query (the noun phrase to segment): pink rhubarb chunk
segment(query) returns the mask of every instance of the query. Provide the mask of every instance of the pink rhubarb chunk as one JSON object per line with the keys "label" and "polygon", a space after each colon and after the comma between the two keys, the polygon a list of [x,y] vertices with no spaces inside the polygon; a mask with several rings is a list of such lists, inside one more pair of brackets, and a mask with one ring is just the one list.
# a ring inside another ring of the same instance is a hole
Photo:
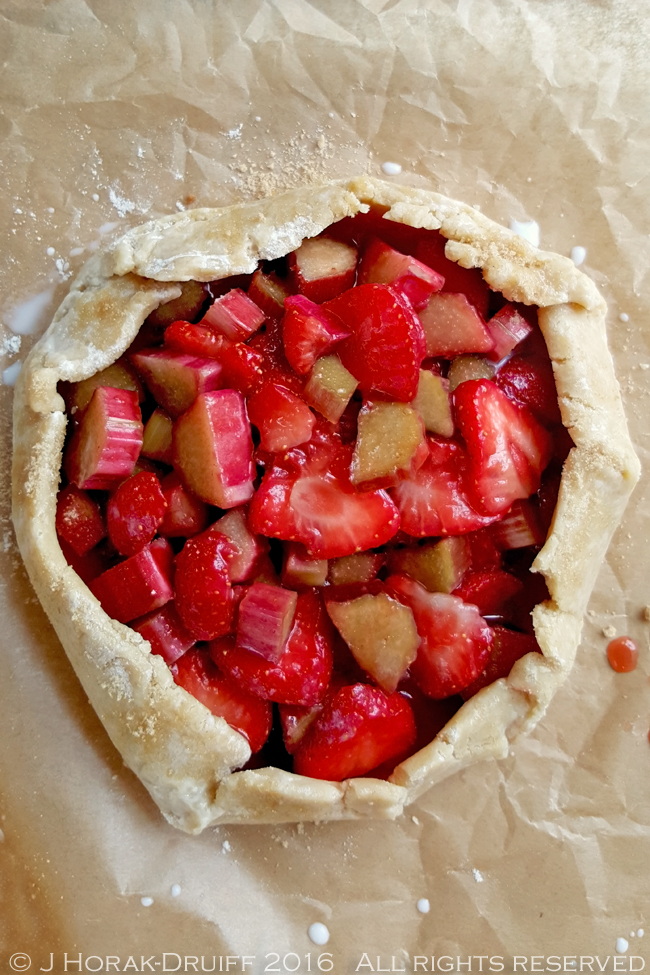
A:
{"label": "pink rhubarb chunk", "polygon": [[253,651],[272,661],[278,661],[290,631],[297,603],[297,593],[280,587],[261,583],[252,583],[240,604],[237,635],[237,645]]}
{"label": "pink rhubarb chunk", "polygon": [[83,489],[107,489],[131,474],[141,450],[143,439],[143,428],[137,394],[133,391],[107,387],[97,387],[66,451],[64,467],[70,482]]}
{"label": "pink rhubarb chunk", "polygon": [[200,324],[222,334],[231,341],[236,342],[245,341],[261,327],[266,317],[264,313],[256,303],[249,298],[247,294],[240,289],[232,289],[226,294],[217,299],[207,312]]}

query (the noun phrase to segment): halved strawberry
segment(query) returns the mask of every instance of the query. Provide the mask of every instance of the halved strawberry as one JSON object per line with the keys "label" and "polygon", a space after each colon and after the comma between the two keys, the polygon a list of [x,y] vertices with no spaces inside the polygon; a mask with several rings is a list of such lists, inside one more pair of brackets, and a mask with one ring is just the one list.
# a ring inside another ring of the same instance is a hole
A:
{"label": "halved strawberry", "polygon": [[471,464],[472,477],[468,482],[468,490],[473,503],[484,515],[499,515],[505,513],[516,499],[528,497],[538,489],[542,472],[551,458],[552,450],[552,438],[527,409],[513,402],[490,380],[473,380],[461,384],[454,394],[457,423],[466,442]]}
{"label": "halved strawberry", "polygon": [[217,530],[211,528],[201,534],[188,540],[175,560],[176,568],[174,585],[177,610],[185,627],[199,640],[210,640],[228,633],[233,625],[234,603],[228,567],[228,558],[232,553],[232,542]]}
{"label": "halved strawberry", "polygon": [[341,781],[349,777],[362,775],[383,763],[402,755],[416,740],[416,728],[413,713],[409,703],[398,691],[388,695],[381,689],[364,683],[343,687],[323,709],[313,722],[296,750],[294,758],[294,772],[314,778]]}
{"label": "halved strawberry", "polygon": [[332,630],[319,595],[312,592],[299,594],[292,626],[280,657],[274,662],[266,659],[259,654],[235,644],[234,638],[226,637],[210,643],[210,651],[215,662],[249,692],[264,699],[292,705],[311,707],[321,700],[327,688],[332,670]]}
{"label": "halved strawberry", "polygon": [[68,485],[58,494],[55,524],[57,535],[68,543],[78,556],[84,556],[106,536],[106,525],[100,506],[87,492],[72,485]]}
{"label": "halved strawberry", "polygon": [[314,414],[302,400],[282,385],[266,381],[248,400],[248,412],[251,423],[258,428],[260,436],[260,445],[262,449],[271,452],[285,451],[309,440],[316,421]]}
{"label": "halved strawberry", "polygon": [[475,606],[466,604],[456,596],[440,593],[430,593],[417,582],[405,576],[391,576],[385,582],[388,591],[411,608],[421,640],[416,659],[411,667],[411,675],[424,693],[436,699],[448,697],[457,693],[475,680],[488,661],[492,646],[492,631]]}
{"label": "halved strawberry", "polygon": [[264,379],[263,358],[260,353],[244,343],[236,343],[231,345],[220,354],[220,361],[222,365],[222,378],[224,388],[234,389],[246,396],[256,391]]}
{"label": "halved strawberry", "polygon": [[163,520],[159,527],[159,533],[166,537],[177,537],[188,538],[198,534],[206,528],[208,523],[208,506],[186,488],[179,474],[175,471],[171,471],[161,480],[161,487],[167,506]]}
{"label": "halved strawberry", "polygon": [[515,662],[529,652],[541,652],[539,645],[533,635],[518,632],[497,625],[493,629],[493,649],[486,667],[472,683],[462,690],[461,695],[465,702],[481,689],[497,680],[508,676]]}
{"label": "halved strawberry", "polygon": [[551,364],[547,357],[522,354],[513,356],[500,368],[494,381],[510,399],[527,407],[542,424],[549,425],[562,423],[558,402],[554,376]]}
{"label": "halved strawberry", "polygon": [[185,628],[177,612],[174,602],[170,601],[165,606],[130,623],[131,628],[140,633],[150,644],[152,653],[163,657],[167,664],[172,664],[197,642],[195,637]]}
{"label": "halved strawberry", "polygon": [[263,330],[254,335],[247,346],[261,356],[260,366],[265,380],[282,385],[297,395],[301,394],[304,384],[304,379],[300,377],[294,372],[286,358],[280,322],[275,320],[269,320]]}
{"label": "halved strawberry", "polygon": [[229,340],[223,335],[203,326],[180,320],[173,322],[164,332],[164,345],[171,350],[203,358],[218,358],[221,352],[229,346]]}
{"label": "halved strawberry", "polygon": [[286,357],[292,368],[300,375],[306,375],[312,368],[317,359],[328,354],[338,343],[349,336],[349,332],[333,314],[302,295],[288,296],[285,302],[285,313],[282,323],[283,339]]}
{"label": "halved strawberry", "polygon": [[270,704],[248,693],[229,677],[220,672],[206,651],[198,648],[190,650],[172,665],[171,669],[175,682],[198,700],[214,715],[223,718],[232,727],[247,739],[253,753],[259,751],[267,740],[272,724],[272,713]]}
{"label": "halved strawberry", "polygon": [[473,570],[466,573],[458,587],[453,590],[453,595],[462,599],[467,603],[476,606],[482,616],[501,616],[505,614],[509,602],[523,591],[524,586],[522,581],[512,574],[500,569],[489,569],[485,570]]}
{"label": "halved strawberry", "polygon": [[428,438],[429,456],[423,466],[389,491],[399,509],[401,519],[400,528],[409,535],[420,537],[462,534],[480,529],[494,521],[498,515],[486,515],[478,512],[469,497],[468,459],[464,448],[456,442]]}
{"label": "halved strawberry", "polygon": [[357,284],[378,283],[389,285],[404,295],[414,309],[423,308],[432,294],[441,290],[445,278],[420,261],[391,247],[378,238],[371,238],[365,249],[359,267]]}
{"label": "halved strawberry", "polygon": [[89,583],[89,587],[108,615],[122,623],[127,623],[134,619],[163,606],[173,598],[173,590],[171,580],[171,548],[165,540],[157,539],[131,557],[107,570]]}
{"label": "halved strawberry", "polygon": [[335,435],[323,437],[318,436],[302,447],[298,447],[277,458],[275,465],[267,470],[250,506],[250,522],[253,530],[268,537],[301,542],[312,557],[329,559],[380,546],[397,531],[399,520],[397,509],[385,491],[358,492],[350,483],[349,471],[352,454],[352,446],[342,445]]}
{"label": "halved strawberry", "polygon": [[133,475],[120,484],[109,500],[107,506],[107,527],[110,540],[118,552],[125,556],[132,556],[153,539],[166,513],[167,503],[156,474],[142,471]]}
{"label": "halved strawberry", "polygon": [[378,397],[403,402],[411,402],[417,393],[420,365],[425,355],[424,334],[420,320],[406,299],[384,284],[364,284],[349,290],[326,304],[325,308],[337,316],[352,335],[337,347],[337,353],[342,363],[359,382],[360,391],[368,398]]}

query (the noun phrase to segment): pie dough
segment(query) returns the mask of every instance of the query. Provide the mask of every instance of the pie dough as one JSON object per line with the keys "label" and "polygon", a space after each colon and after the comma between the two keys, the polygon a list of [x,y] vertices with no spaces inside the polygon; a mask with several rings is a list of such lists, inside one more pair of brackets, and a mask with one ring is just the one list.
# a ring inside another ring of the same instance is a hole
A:
{"label": "pie dough", "polygon": [[[515,738],[534,727],[571,668],[581,636],[582,620],[601,560],[639,474],[606,341],[606,305],[592,282],[565,257],[540,251],[468,206],[435,193],[362,178],[315,188],[310,186],[257,202],[220,209],[197,209],[162,218],[135,229],[85,265],[47,331],[26,359],[15,392],[13,483],[13,516],[19,546],[35,589],[92,704],[127,765],[137,774],[169,822],[191,834],[218,823],[253,823],[395,817],[428,787],[479,758],[505,756]],[[236,772],[251,756],[247,741],[175,683],[166,664],[134,630],[109,618],[63,557],[55,531],[55,510],[67,418],[56,382],[82,380],[116,360],[130,345],[145,318],[155,307],[181,294],[177,281],[205,281],[254,271],[259,261],[283,256],[336,221],[368,209],[371,203],[386,209],[385,219],[440,231],[447,238],[446,255],[465,267],[480,267],[488,284],[509,300],[539,305],[539,320],[553,365],[563,421],[575,444],[565,464],[552,530],[532,569],[544,574],[552,599],[536,607],[532,616],[542,654],[532,653],[519,660],[507,679],[500,679],[471,698],[429,745],[397,767],[389,781],[361,777],[338,783],[310,779],[273,768]]]}

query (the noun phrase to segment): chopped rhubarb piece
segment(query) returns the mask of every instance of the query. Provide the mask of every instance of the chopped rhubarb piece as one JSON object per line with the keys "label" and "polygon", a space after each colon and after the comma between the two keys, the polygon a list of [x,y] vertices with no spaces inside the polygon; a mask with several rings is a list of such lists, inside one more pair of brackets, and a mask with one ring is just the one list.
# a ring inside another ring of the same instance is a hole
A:
{"label": "chopped rhubarb piece", "polygon": [[200,499],[223,508],[231,508],[250,500],[253,494],[253,480],[255,475],[252,458],[253,448],[249,422],[243,397],[236,390],[220,390],[199,395],[193,406],[176,421],[173,433],[173,446],[174,462],[189,489]]}
{"label": "chopped rhubarb piece", "polygon": [[486,667],[472,683],[461,691],[462,698],[466,701],[484,687],[499,679],[507,677],[516,661],[528,653],[534,652],[542,653],[534,636],[518,632],[496,625],[493,629],[493,649]]}
{"label": "chopped rhubarb piece", "polygon": [[195,496],[187,489],[176,471],[172,471],[161,480],[161,487],[167,506],[163,520],[159,527],[159,533],[166,537],[177,537],[188,538],[198,534],[206,528],[208,523],[208,509],[206,504]]}
{"label": "chopped rhubarb piece", "polygon": [[[314,704],[304,706],[279,703],[279,712],[284,745],[289,754],[293,755],[310,726],[326,705],[342,687],[349,683],[342,675],[334,672],[323,697]],[[337,635],[339,642],[343,644],[342,639]],[[345,651],[349,654],[347,647]]]}
{"label": "chopped rhubarb piece", "polygon": [[59,542],[63,556],[68,564],[87,586],[115,563],[106,546],[100,545],[93,548],[83,555],[78,555],[74,550],[63,538],[59,537]]}
{"label": "chopped rhubarb piece", "polygon": [[492,527],[491,532],[496,545],[501,550],[508,550],[542,545],[547,537],[540,518],[539,507],[532,498],[515,501],[507,513],[497,522]]}
{"label": "chopped rhubarb piece", "polygon": [[312,707],[324,697],[332,671],[332,629],[319,595],[314,593],[303,593],[298,596],[293,622],[279,659],[272,662],[259,654],[235,644],[234,639],[226,637],[210,644],[210,652],[219,666],[249,692],[265,699],[296,706]]}
{"label": "chopped rhubarb piece", "polygon": [[295,286],[300,293],[314,302],[320,304],[339,295],[354,285],[358,255],[356,248],[339,241],[323,237],[303,241],[299,248],[289,257],[289,265]]}
{"label": "chopped rhubarb piece", "polygon": [[154,549],[155,543],[151,543],[136,554],[104,572],[90,583],[89,587],[108,615],[119,622],[126,623],[163,606],[173,598],[171,575],[163,567],[167,560],[159,545]]}
{"label": "chopped rhubarb piece", "polygon": [[487,316],[490,298],[490,290],[478,268],[465,268],[444,256],[447,240],[438,232],[432,232],[423,240],[418,243],[415,249],[415,257],[442,275],[445,280],[443,291],[454,293],[463,293],[481,316]]}
{"label": "chopped rhubarb piece", "polygon": [[202,358],[218,358],[223,350],[227,348],[230,344],[225,337],[203,326],[184,321],[174,321],[164,332],[164,345],[171,350]]}
{"label": "chopped rhubarb piece", "polygon": [[333,348],[350,334],[333,314],[302,295],[288,296],[285,302],[286,313],[282,321],[283,338],[286,357],[291,366],[298,375],[308,374],[317,360],[330,353]]}
{"label": "chopped rhubarb piece", "polygon": [[177,610],[184,625],[197,640],[207,640],[214,639],[229,632],[233,623],[234,603],[228,567],[228,559],[232,553],[232,543],[223,534],[211,528],[201,534],[188,540],[175,560],[176,569],[174,582]]}
{"label": "chopped rhubarb piece", "polygon": [[319,359],[315,364],[304,390],[303,395],[306,402],[328,420],[333,423],[337,423],[342,417],[354,392],[358,386],[358,382],[342,364],[337,356],[331,355]]}
{"label": "chopped rhubarb piece", "polygon": [[469,567],[471,559],[470,548],[465,536],[451,536],[438,541],[419,546],[392,550],[388,557],[388,565],[391,572],[406,575],[422,584],[428,591],[450,593],[458,586]]}
{"label": "chopped rhubarb piece", "polygon": [[378,238],[373,238],[366,247],[359,266],[358,283],[379,283],[389,285],[404,295],[415,309],[423,308],[432,294],[441,290],[444,284],[444,277],[425,264],[410,255],[400,253]]}
{"label": "chopped rhubarb piece", "polygon": [[486,322],[486,326],[494,341],[494,349],[488,353],[489,357],[495,361],[499,361],[512,352],[514,348],[532,332],[532,326],[511,303],[507,303],[490,319]]}
{"label": "chopped rhubarb piece", "polygon": [[495,373],[495,368],[492,362],[483,356],[469,355],[461,355],[453,359],[450,366],[448,376],[449,390],[452,394],[460,384],[469,380],[488,379],[493,380]]}
{"label": "chopped rhubarb piece", "polygon": [[110,541],[118,552],[125,556],[134,555],[153,539],[165,515],[167,504],[158,479],[154,473],[138,472],[120,484],[109,500],[107,506],[107,524]]}
{"label": "chopped rhubarb piece", "polygon": [[347,585],[353,583],[364,583],[375,579],[379,571],[385,563],[385,558],[383,554],[378,552],[360,552],[355,554],[335,559],[329,562],[329,571],[328,580],[331,586]]}
{"label": "chopped rhubarb piece", "polygon": [[381,764],[402,755],[416,740],[416,727],[412,709],[404,697],[397,691],[389,695],[379,688],[364,684],[345,686],[325,705],[304,736],[294,755],[294,772],[314,778],[341,781],[350,777],[362,775]]}
{"label": "chopped rhubarb piece", "polygon": [[394,692],[410,665],[415,659],[420,641],[411,609],[384,593],[374,595],[368,594],[349,601],[327,601],[326,607],[330,617],[350,649],[360,667],[366,672],[388,693]]}
{"label": "chopped rhubarb piece", "polygon": [[418,388],[416,396],[412,403],[413,408],[418,411],[424,424],[425,430],[443,437],[452,437],[455,427],[449,393],[450,385],[447,380],[429,370],[420,370]]}
{"label": "chopped rhubarb piece", "polygon": [[421,641],[416,659],[411,667],[411,674],[419,687],[429,696],[438,699],[456,694],[475,680],[488,661],[492,647],[492,631],[475,606],[466,604],[459,597],[442,593],[430,593],[417,582],[405,576],[392,576],[386,581],[387,591],[411,607]]}
{"label": "chopped rhubarb piece", "polygon": [[287,542],[284,547],[284,556],[282,574],[282,584],[290,588],[299,587],[315,587],[325,585],[327,579],[329,564],[326,559],[315,559],[309,556],[304,546],[295,542]]}
{"label": "chopped rhubarb piece", "polygon": [[130,627],[140,633],[142,637],[150,643],[152,653],[161,656],[169,666],[176,661],[195,644],[196,639],[184,626],[177,612],[173,600],[160,609],[132,622]]}
{"label": "chopped rhubarb piece", "polygon": [[236,389],[246,396],[256,391],[262,383],[264,376],[262,355],[254,349],[243,343],[235,343],[226,349],[220,356],[220,361],[222,365],[222,376],[224,388]]}
{"label": "chopped rhubarb piece", "polygon": [[467,454],[461,445],[452,441],[447,442],[430,438],[429,443],[429,457],[421,468],[389,491],[398,506],[401,517],[401,529],[409,535],[417,537],[464,534],[481,528],[495,521],[498,515],[485,515],[477,510],[469,495],[470,484],[469,465]]}
{"label": "chopped rhubarb piece", "polygon": [[160,329],[166,328],[174,322],[180,320],[191,322],[196,322],[210,298],[209,285],[191,280],[179,284],[182,293],[179,297],[161,305],[149,315],[145,323],[145,327],[149,326]]}
{"label": "chopped rhubarb piece", "polygon": [[356,486],[381,488],[392,486],[419,468],[429,454],[422,422],[417,411],[406,403],[366,403],[358,415],[358,434],[351,466],[350,480]]}
{"label": "chopped rhubarb piece", "polygon": [[68,485],[58,494],[55,523],[57,535],[66,542],[78,556],[84,556],[106,536],[106,525],[99,504],[84,491],[73,485]]}
{"label": "chopped rhubarb piece", "polygon": [[124,358],[117,361],[87,379],[72,383],[62,381],[59,385],[59,390],[64,399],[66,406],[66,411],[73,416],[82,412],[89,403],[96,388],[103,386],[119,389],[130,390],[136,393],[140,403],[144,398],[144,390],[132,366]]}
{"label": "chopped rhubarb piece", "polygon": [[309,440],[316,422],[314,415],[306,404],[294,394],[280,384],[266,383],[248,399],[248,412],[251,423],[257,427],[260,435],[260,444],[263,450],[271,452],[282,452]]}
{"label": "chopped rhubarb piece", "polygon": [[384,491],[356,491],[349,481],[349,468],[352,452],[351,447],[343,445],[335,437],[314,439],[309,444],[293,449],[266,472],[250,506],[250,522],[253,530],[269,537],[302,542],[312,557],[329,559],[380,546],[396,533],[399,517],[396,507]]}
{"label": "chopped rhubarb piece", "polygon": [[524,355],[526,354],[512,356],[498,371],[495,382],[510,399],[527,407],[540,422],[546,425],[562,423],[552,365],[547,357]]}
{"label": "chopped rhubarb piece", "polygon": [[199,701],[214,715],[222,718],[234,729],[247,739],[253,753],[260,750],[268,738],[272,724],[272,713],[270,704],[253,695],[249,694],[227,675],[221,673],[208,654],[203,650],[195,648],[184,654],[171,668],[175,682]]}
{"label": "chopped rhubarb piece", "polygon": [[464,294],[453,294],[442,292],[431,296],[426,306],[418,312],[424,331],[427,355],[451,357],[464,353],[481,353],[493,350],[494,342],[483,320]]}
{"label": "chopped rhubarb piece", "polygon": [[83,489],[108,489],[131,474],[141,449],[143,438],[143,427],[136,392],[108,387],[97,387],[67,448],[64,460],[64,468],[70,482]]}
{"label": "chopped rhubarb piece", "polygon": [[454,595],[477,607],[482,616],[497,617],[507,615],[508,603],[522,592],[524,587],[523,582],[515,576],[500,569],[489,569],[477,571],[472,570],[466,573],[461,583],[454,591]]}
{"label": "chopped rhubarb piece", "polygon": [[221,385],[221,365],[216,359],[199,357],[169,350],[149,349],[132,354],[132,361],[159,405],[173,417],[177,417],[188,409],[194,402],[199,394],[218,389]]}
{"label": "chopped rhubarb piece", "polygon": [[513,402],[493,383],[488,380],[464,382],[455,392],[456,419],[466,443],[472,467],[472,475],[467,484],[473,504],[486,515],[503,515],[516,499],[528,497],[538,490],[542,472],[550,459],[552,450],[552,438],[527,409]]}
{"label": "chopped rhubarb piece", "polygon": [[261,327],[265,320],[265,315],[259,307],[243,290],[235,288],[218,298],[205,314],[200,324],[213,330],[223,335],[232,342],[238,342],[247,340]]}
{"label": "chopped rhubarb piece", "polygon": [[172,433],[173,421],[162,409],[156,408],[145,425],[141,452],[144,457],[170,465],[172,464]]}
{"label": "chopped rhubarb piece", "polygon": [[237,645],[254,652],[274,663],[279,660],[292,625],[297,601],[297,593],[280,587],[261,583],[253,583],[248,589],[239,607],[237,634]]}
{"label": "chopped rhubarb piece", "polygon": [[258,269],[254,273],[248,291],[248,296],[262,311],[268,318],[278,320],[284,315],[284,302],[291,292],[285,282],[281,282],[274,273],[267,275]]}
{"label": "chopped rhubarb piece", "polygon": [[259,535],[255,535],[250,531],[244,510],[240,508],[234,508],[214,523],[214,529],[223,533],[233,544],[234,553],[228,560],[228,566],[230,577],[233,583],[248,581],[254,576],[262,556],[268,552],[269,545],[266,539]]}
{"label": "chopped rhubarb piece", "polygon": [[336,348],[342,364],[358,379],[361,391],[366,399],[378,395],[382,398],[409,403],[417,393],[420,365],[425,355],[425,342],[422,323],[410,305],[400,294],[381,284],[365,284],[349,290],[327,304],[327,310],[338,316],[352,335]]}

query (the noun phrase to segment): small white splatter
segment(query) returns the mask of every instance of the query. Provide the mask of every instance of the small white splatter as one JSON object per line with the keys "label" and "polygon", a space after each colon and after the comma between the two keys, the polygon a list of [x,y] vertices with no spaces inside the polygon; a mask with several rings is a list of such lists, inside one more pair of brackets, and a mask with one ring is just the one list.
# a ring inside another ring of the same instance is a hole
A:
{"label": "small white splatter", "polygon": [[641,938],[642,937],[644,936],[644,930],[643,928],[639,928],[637,931],[637,937]]}
{"label": "small white splatter", "polygon": [[53,256],[56,252],[54,247],[50,246],[46,249],[46,252],[47,256]]}
{"label": "small white splatter", "polygon": [[416,906],[418,911],[423,914],[428,914],[430,910],[430,901],[426,898],[420,898],[417,902]]}
{"label": "small white splatter", "polygon": [[571,251],[571,259],[576,266],[580,266],[585,261],[587,254],[586,248],[579,246],[574,246]]}
{"label": "small white splatter", "polygon": [[21,335],[12,335],[4,338],[2,345],[2,353],[6,355],[11,354],[16,354],[20,351],[22,340]]}
{"label": "small white splatter", "polygon": [[120,195],[114,187],[109,188],[109,199],[120,216],[123,217],[136,210],[136,204]]}
{"label": "small white splatter", "polygon": [[227,853],[231,852],[231,845],[228,840],[225,840],[222,844],[222,851],[223,853]]}
{"label": "small white splatter", "polygon": [[540,228],[536,221],[518,221],[511,218],[509,226],[510,230],[522,237],[534,246],[538,248],[540,241]]}
{"label": "small white splatter", "polygon": [[76,247],[71,249],[70,254],[71,257],[75,257],[80,255],[83,253],[84,249],[83,247]]}
{"label": "small white splatter", "polygon": [[308,928],[308,936],[313,943],[317,945],[325,945],[329,941],[330,933],[327,927],[322,922],[315,922]]}
{"label": "small white splatter", "polygon": [[5,838],[5,835],[1,828],[0,830],[0,842],[4,842]]}
{"label": "small white splatter", "polygon": [[98,202],[99,200],[99,196],[97,193],[93,193],[92,196],[93,201]]}
{"label": "small white splatter", "polygon": [[38,331],[53,296],[54,288],[49,288],[15,307],[6,318],[6,323],[11,331],[17,334],[24,335],[33,334]]}
{"label": "small white splatter", "polygon": [[619,320],[624,323],[629,322],[629,316],[626,312],[621,312],[619,315]]}
{"label": "small white splatter", "polygon": [[242,135],[243,123],[240,124],[226,133],[227,137],[232,140],[240,140]]}
{"label": "small white splatter", "polygon": [[111,222],[107,222],[103,224],[99,227],[98,231],[100,235],[104,235],[110,232],[120,225],[118,221],[113,221]]}
{"label": "small white splatter", "polygon": [[382,164],[382,171],[387,175],[391,176],[395,176],[399,175],[402,171],[402,166],[398,163],[387,161]]}
{"label": "small white splatter", "polygon": [[421,825],[420,824],[420,821],[417,816],[414,815],[410,818],[412,818],[412,822],[417,826]]}
{"label": "small white splatter", "polygon": [[255,116],[254,120],[256,121],[254,122],[261,122],[261,117],[259,116]]}
{"label": "small white splatter", "polygon": [[51,207],[48,207],[47,210],[48,213],[53,214],[55,213],[55,208]]}
{"label": "small white splatter", "polygon": [[630,933],[630,938],[634,938],[635,936],[635,932],[633,931],[631,932]]}
{"label": "small white splatter", "polygon": [[474,868],[473,868],[472,872],[475,880],[478,883],[483,882],[484,878],[482,874],[478,869]]}
{"label": "small white splatter", "polygon": [[22,367],[22,362],[18,360],[5,369],[2,373],[2,383],[8,386],[14,386]]}
{"label": "small white splatter", "polygon": [[152,897],[148,896],[143,896],[141,899],[141,903],[143,907],[147,907],[151,906],[154,902]]}
{"label": "small white splatter", "polygon": [[178,897],[181,893],[181,888],[179,884],[174,884],[171,888],[171,896],[174,897]]}
{"label": "small white splatter", "polygon": [[623,954],[627,952],[629,945],[628,941],[625,938],[619,937],[616,942],[615,951],[616,949],[617,954]]}
{"label": "small white splatter", "polygon": [[22,209],[20,208],[15,208],[14,213],[19,215],[23,213]]}

